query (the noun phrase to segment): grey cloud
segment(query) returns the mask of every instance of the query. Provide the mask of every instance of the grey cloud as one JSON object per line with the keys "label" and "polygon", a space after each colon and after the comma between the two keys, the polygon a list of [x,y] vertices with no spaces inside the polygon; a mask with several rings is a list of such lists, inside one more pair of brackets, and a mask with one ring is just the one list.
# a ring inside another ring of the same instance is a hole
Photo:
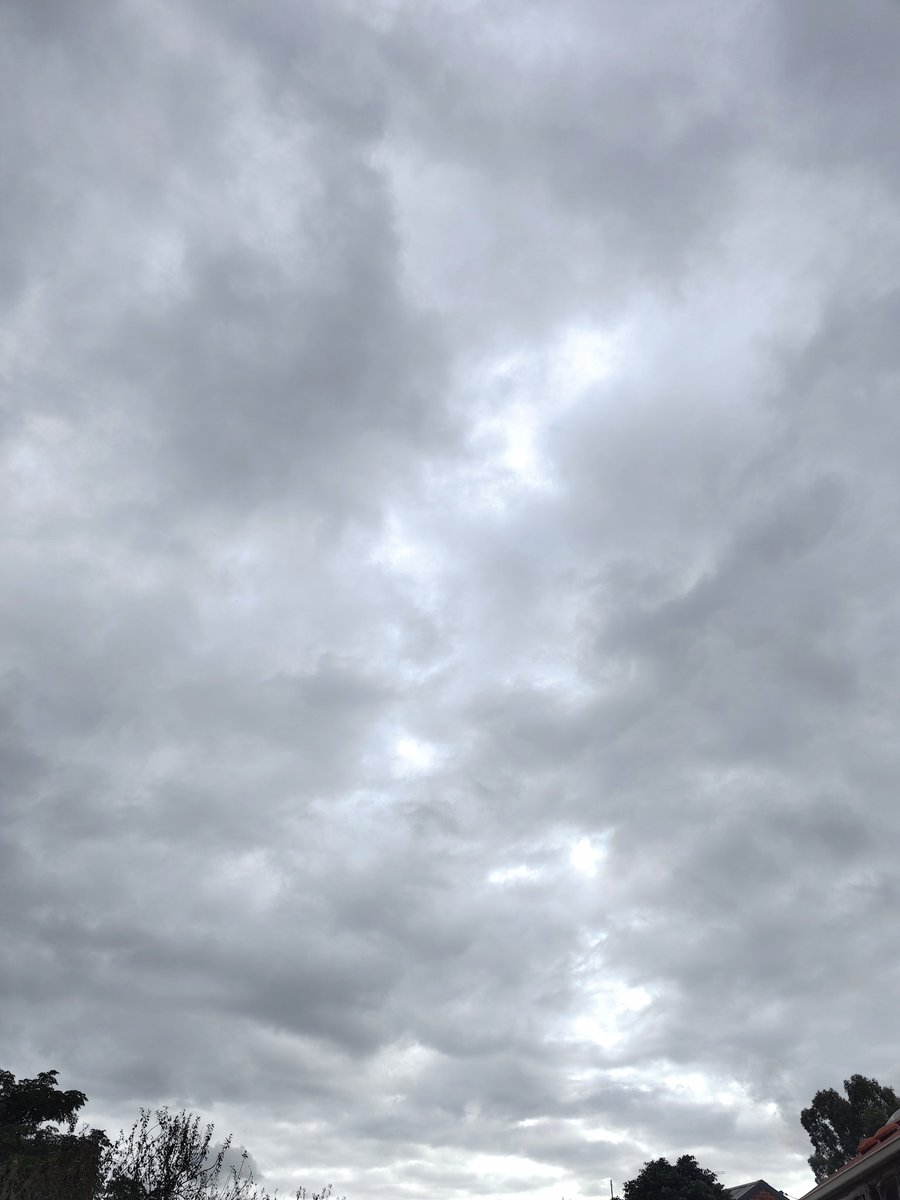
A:
{"label": "grey cloud", "polygon": [[[853,20],[839,5],[828,5],[821,9],[805,3],[788,9],[775,9],[783,83],[790,105],[786,116],[787,136],[798,142],[801,151],[812,152],[832,166],[836,160],[846,169],[895,174],[897,146],[879,116],[897,102],[897,83],[889,64],[900,40],[897,6],[890,0],[873,0],[860,11],[860,19]],[[830,115],[827,123],[815,118],[824,108]]]}
{"label": "grey cloud", "polygon": [[815,1090],[858,1070],[895,1082],[889,914],[896,908],[896,262],[893,6],[684,5],[570,4],[447,3],[100,6],[40,2],[3,11],[6,234],[1,240],[4,551],[0,753],[3,1065],[24,1074],[57,1065],[110,1129],[129,1122],[140,1103],[197,1106],[249,1148],[271,1186],[334,1181],[349,1197],[601,1194],[657,1155],[693,1152],[731,1183],[762,1175],[796,1195],[809,1183],[797,1114]]}

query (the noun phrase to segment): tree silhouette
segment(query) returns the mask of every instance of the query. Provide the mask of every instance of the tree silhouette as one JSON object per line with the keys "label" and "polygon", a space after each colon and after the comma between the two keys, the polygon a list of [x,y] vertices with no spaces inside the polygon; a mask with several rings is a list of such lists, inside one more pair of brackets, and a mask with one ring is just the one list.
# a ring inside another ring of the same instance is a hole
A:
{"label": "tree silhouette", "polygon": [[817,1091],[810,1105],[800,1113],[801,1124],[808,1134],[814,1150],[808,1161],[817,1183],[821,1182],[855,1156],[859,1143],[883,1125],[900,1106],[900,1101],[892,1088],[856,1073],[843,1083],[845,1097],[833,1088]]}
{"label": "tree silhouette", "polygon": [[680,1156],[674,1165],[662,1158],[645,1163],[640,1173],[632,1180],[625,1183],[623,1189],[624,1200],[727,1200],[728,1194],[713,1172],[701,1167],[692,1155],[687,1154]]}
{"label": "tree silhouette", "polygon": [[69,1200],[92,1200],[99,1186],[102,1156],[109,1143],[100,1130],[85,1130],[75,1134],[77,1114],[86,1102],[85,1094],[79,1090],[61,1091],[57,1084],[57,1070],[41,1072],[35,1078],[17,1080],[11,1072],[0,1069],[0,1199],[41,1200],[45,1197],[65,1196]]}
{"label": "tree silhouette", "polygon": [[[0,1200],[275,1200],[254,1181],[245,1152],[238,1167],[223,1166],[232,1138],[212,1147],[213,1126],[193,1113],[143,1109],[131,1129],[112,1143],[101,1130],[85,1129],[75,1133],[77,1115],[87,1101],[84,1092],[59,1090],[56,1070],[39,1073],[35,1078],[17,1080],[11,1072],[0,1069]],[[295,1194],[295,1200],[331,1200],[331,1186],[312,1193],[301,1187]]]}

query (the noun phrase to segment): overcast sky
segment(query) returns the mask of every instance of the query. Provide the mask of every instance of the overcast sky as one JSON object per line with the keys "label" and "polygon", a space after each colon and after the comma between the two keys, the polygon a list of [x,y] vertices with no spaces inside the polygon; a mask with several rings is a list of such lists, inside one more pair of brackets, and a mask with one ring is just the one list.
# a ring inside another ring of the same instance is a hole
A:
{"label": "overcast sky", "polygon": [[812,1186],[798,1113],[815,1091],[857,1071],[900,1083],[896,1019],[900,737],[900,4],[883,0],[8,0],[0,6],[0,375],[2,671],[0,675],[0,1065],[24,1076],[52,1067],[91,1098],[88,1118],[116,1130],[143,1105],[189,1105],[248,1147],[270,1187],[332,1182],[352,1200],[602,1197],[652,1157],[692,1152],[730,1185],[762,1176],[795,1196]]}

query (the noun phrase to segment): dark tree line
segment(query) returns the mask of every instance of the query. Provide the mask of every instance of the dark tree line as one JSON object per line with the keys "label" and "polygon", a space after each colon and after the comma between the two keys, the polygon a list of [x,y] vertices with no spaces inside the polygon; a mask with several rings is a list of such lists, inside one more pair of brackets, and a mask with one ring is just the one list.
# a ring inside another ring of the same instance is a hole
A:
{"label": "dark tree line", "polygon": [[[253,1178],[244,1155],[240,1168],[224,1168],[231,1138],[214,1148],[212,1141],[213,1127],[192,1113],[143,1110],[130,1130],[112,1141],[101,1130],[77,1127],[78,1114],[88,1100],[82,1091],[59,1089],[56,1070],[42,1072],[32,1079],[17,1079],[8,1071],[0,1070],[0,1200],[274,1200]],[[820,1090],[799,1117],[814,1149],[808,1161],[818,1184],[855,1156],[859,1144],[891,1119],[900,1108],[895,1090],[863,1075],[854,1075],[843,1083],[845,1096],[832,1088]],[[664,1157],[647,1162],[635,1178],[623,1184],[623,1200],[727,1200],[727,1192],[713,1172],[701,1167],[693,1156],[685,1153],[672,1165]],[[294,1200],[329,1200],[331,1187],[318,1192],[297,1191]]]}
{"label": "dark tree line", "polygon": [[[801,1111],[800,1120],[812,1143],[813,1153],[808,1160],[817,1184],[822,1182],[857,1155],[859,1144],[886,1124],[900,1110],[900,1100],[892,1088],[857,1073],[843,1083],[845,1096],[832,1088],[818,1091],[809,1106]],[[625,1183],[623,1189],[624,1200],[727,1200],[728,1193],[714,1173],[701,1167],[692,1155],[683,1155],[673,1164],[662,1158],[647,1162],[635,1178]]]}
{"label": "dark tree line", "polygon": [[[41,1072],[35,1078],[17,1080],[9,1071],[0,1071],[0,1200],[273,1200],[254,1180],[244,1155],[240,1168],[224,1168],[231,1138],[214,1148],[212,1144],[213,1127],[192,1113],[142,1110],[132,1128],[113,1142],[98,1129],[76,1129],[78,1114],[88,1099],[83,1092],[59,1090],[56,1071]],[[332,1195],[330,1186],[319,1192],[297,1191],[294,1200],[325,1200]]]}

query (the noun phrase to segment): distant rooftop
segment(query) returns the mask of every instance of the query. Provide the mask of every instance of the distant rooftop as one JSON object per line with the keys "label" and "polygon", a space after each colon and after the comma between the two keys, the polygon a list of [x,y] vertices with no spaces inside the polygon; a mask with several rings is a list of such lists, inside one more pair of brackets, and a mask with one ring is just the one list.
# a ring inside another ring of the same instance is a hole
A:
{"label": "distant rooftop", "polygon": [[756,1200],[763,1197],[772,1197],[776,1200],[782,1200],[785,1194],[762,1179],[758,1179],[747,1183],[728,1188],[731,1200]]}

